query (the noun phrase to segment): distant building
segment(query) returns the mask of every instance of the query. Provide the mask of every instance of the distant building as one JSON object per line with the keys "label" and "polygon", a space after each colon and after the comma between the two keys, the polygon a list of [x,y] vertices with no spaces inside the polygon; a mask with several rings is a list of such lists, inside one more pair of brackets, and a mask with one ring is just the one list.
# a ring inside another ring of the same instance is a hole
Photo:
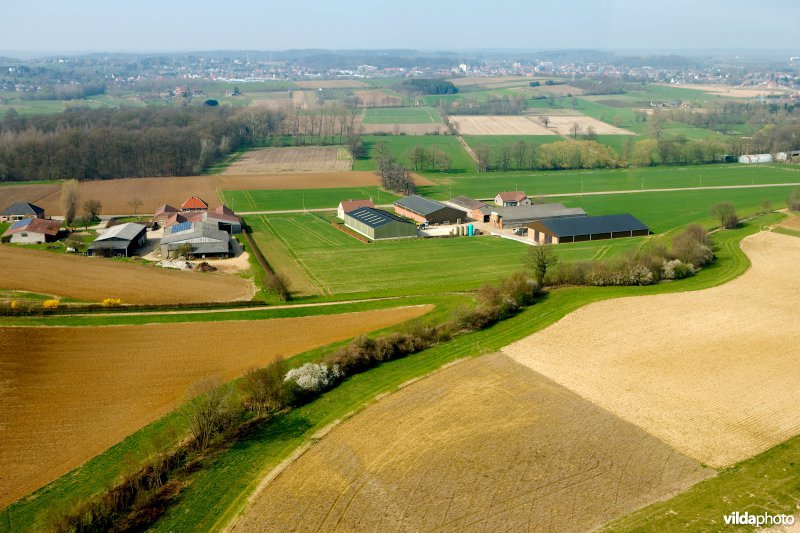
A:
{"label": "distant building", "polygon": [[497,194],[494,201],[497,206],[504,207],[509,207],[525,205],[531,205],[531,201],[525,193],[521,191],[513,191],[509,192],[502,192]]}
{"label": "distant building", "polygon": [[466,218],[466,212],[462,210],[416,195],[409,195],[394,202],[395,210],[397,214],[411,219],[421,223],[440,224],[459,223]]}
{"label": "distant building", "polygon": [[375,207],[373,201],[370,199],[361,199],[357,200],[351,200],[341,201],[338,207],[337,212],[337,218],[344,220],[344,216],[345,214],[362,207],[368,207],[373,208]]}
{"label": "distant building", "polygon": [[174,215],[179,212],[179,209],[168,204],[163,205],[158,207],[154,214],[153,221],[163,224],[167,220]]}
{"label": "distant building", "polygon": [[231,251],[230,237],[228,233],[222,230],[213,222],[186,222],[174,225],[166,229],[160,243],[161,254],[163,258],[170,258],[173,252],[182,245],[187,244],[191,245],[191,254],[200,257],[221,256],[226,257],[230,255]]}
{"label": "distant building", "polygon": [[4,210],[0,215],[0,221],[5,221],[5,222],[25,219],[26,218],[34,218],[45,219],[45,209],[28,202],[16,202]]}
{"label": "distant building", "polygon": [[501,229],[506,228],[516,228],[537,220],[574,217],[586,217],[586,212],[580,208],[569,208],[559,203],[545,203],[543,204],[525,205],[513,207],[498,207],[492,208],[489,221],[491,225]]}
{"label": "distant building", "polygon": [[552,244],[578,242],[637,236],[645,236],[650,234],[650,229],[635,217],[629,214],[616,215],[557,218],[536,221],[526,224],[529,239],[540,244]]}
{"label": "distant building", "polygon": [[14,222],[2,235],[0,238],[4,242],[27,244],[38,244],[55,241],[60,230],[60,223],[52,220],[37,218],[25,218]]}
{"label": "distant building", "polygon": [[361,207],[344,214],[344,222],[347,227],[372,240],[407,238],[417,236],[417,226],[389,212],[369,207]]}
{"label": "distant building", "polygon": [[87,250],[87,255],[112,256],[123,256],[128,257],[134,254],[136,250],[145,244],[146,240],[146,228],[144,225],[135,223],[127,223],[111,227],[101,234],[90,244]]}
{"label": "distant building", "polygon": [[753,155],[743,155],[739,157],[739,163],[751,164],[764,163],[769,163],[773,162],[773,158],[771,154],[757,154]]}
{"label": "distant building", "polygon": [[196,196],[192,196],[192,197],[186,200],[181,206],[180,211],[203,211],[208,209],[208,203]]}

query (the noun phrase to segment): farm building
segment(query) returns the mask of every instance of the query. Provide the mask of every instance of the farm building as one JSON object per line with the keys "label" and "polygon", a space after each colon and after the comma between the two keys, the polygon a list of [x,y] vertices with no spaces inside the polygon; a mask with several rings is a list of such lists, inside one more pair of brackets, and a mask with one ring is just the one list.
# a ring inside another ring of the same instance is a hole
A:
{"label": "farm building", "polygon": [[166,229],[160,244],[162,258],[169,258],[172,252],[181,246],[187,244],[191,246],[191,254],[198,257],[217,256],[229,256],[231,251],[230,238],[228,233],[220,229],[216,224],[204,221],[198,222],[186,222],[174,225]]}
{"label": "farm building", "polygon": [[521,227],[530,222],[547,219],[570,217],[586,217],[586,212],[580,208],[569,208],[559,203],[547,203],[543,204],[526,205],[514,207],[493,208],[490,215],[490,224],[501,229],[506,228],[514,228]]}
{"label": "farm building", "polygon": [[192,197],[186,200],[181,206],[180,211],[203,211],[208,209],[208,203],[196,196],[192,196]]}
{"label": "farm building", "polygon": [[180,211],[177,208],[168,204],[163,205],[158,207],[155,212],[152,220],[162,224]]}
{"label": "farm building", "polygon": [[361,199],[357,200],[353,200],[341,201],[338,207],[337,212],[337,218],[344,220],[344,216],[345,214],[362,207],[368,207],[373,208],[375,207],[373,201],[370,199]]}
{"label": "farm building", "polygon": [[630,214],[617,214],[619,215],[590,216],[562,218],[554,218],[536,221],[526,224],[529,238],[535,242],[542,244],[552,244],[588,241],[617,238],[649,235],[650,231],[647,226]]}
{"label": "farm building", "polygon": [[438,224],[459,223],[466,218],[466,213],[464,210],[455,208],[417,195],[409,195],[394,202],[395,210],[397,214],[411,219],[417,222],[422,223]]}
{"label": "farm building", "polygon": [[212,222],[217,224],[218,229],[230,234],[239,234],[242,230],[241,221],[235,214],[233,210],[224,205],[221,205],[212,211],[208,211],[202,214],[202,221]]}
{"label": "farm building", "polygon": [[25,218],[14,222],[3,234],[1,238],[3,242],[31,244],[38,244],[55,241],[60,230],[60,223],[56,221],[38,218]]}
{"label": "farm building", "polygon": [[502,207],[511,207],[516,206],[531,205],[531,199],[522,191],[512,191],[510,192],[502,192],[497,194],[494,200],[495,205]]}
{"label": "farm building", "polygon": [[486,203],[463,196],[458,196],[445,203],[466,212],[469,218],[481,222],[488,222],[492,211],[492,207]]}
{"label": "farm building", "polygon": [[144,245],[146,241],[146,228],[144,225],[135,223],[127,223],[111,227],[96,238],[89,246],[87,250],[87,255],[104,256],[131,256],[136,249]]}
{"label": "farm building", "polygon": [[407,238],[417,236],[417,226],[389,212],[369,207],[362,207],[344,214],[344,222],[347,227],[372,240]]}
{"label": "farm building", "polygon": [[771,154],[757,154],[755,155],[743,155],[739,157],[739,163],[751,164],[760,163],[770,163],[774,160]]}
{"label": "farm building", "polygon": [[4,210],[0,215],[0,221],[6,222],[20,220],[28,218],[34,218],[45,219],[45,210],[42,208],[28,202],[16,202]]}

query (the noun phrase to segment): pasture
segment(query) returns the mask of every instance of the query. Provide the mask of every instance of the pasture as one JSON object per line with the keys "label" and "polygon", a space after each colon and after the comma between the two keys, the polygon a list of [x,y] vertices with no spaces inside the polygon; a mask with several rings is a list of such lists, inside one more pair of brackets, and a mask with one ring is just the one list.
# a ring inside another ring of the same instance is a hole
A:
{"label": "pasture", "polygon": [[359,90],[354,92],[354,95],[359,98],[361,105],[368,107],[378,107],[401,106],[405,97],[394,91],[383,89],[368,89],[366,90]]}
{"label": "pasture", "polygon": [[249,369],[320,346],[386,327],[421,315],[430,310],[428,305],[343,314],[279,319],[102,327],[0,328],[0,404],[3,414],[3,424],[0,428],[0,457],[4,466],[0,481],[0,508],[62,475],[178,406],[191,386],[211,376],[229,380],[239,376]]}
{"label": "pasture", "polygon": [[526,530],[531,531],[587,531],[714,474],[647,433],[499,354],[461,362],[390,395],[339,425],[284,470],[255,497],[233,531],[289,530],[300,524],[310,530],[339,531],[371,530],[458,531]]}
{"label": "pasture", "polygon": [[[796,342],[800,335],[800,324],[797,320],[796,296],[800,295],[800,276],[796,267],[800,259],[800,248],[793,237],[763,231],[742,241],[742,248],[753,266],[742,276],[722,286],[702,291],[631,298],[595,303],[579,309],[548,328],[506,347],[503,352],[613,413],[633,423],[696,460],[715,467],[724,467],[755,455],[800,433],[800,377],[796,371]],[[592,332],[588,335],[575,335],[576,331]]]}
{"label": "pasture", "polygon": [[[485,236],[447,239],[406,239],[366,244],[330,226],[327,219],[314,214],[298,214],[246,216],[246,220],[253,230],[254,237],[273,268],[287,275],[292,281],[292,287],[302,296],[351,294],[360,297],[439,293],[443,291],[470,290],[521,269],[527,246],[511,240]],[[561,261],[588,259],[598,256],[612,257],[644,242],[644,238],[559,245],[556,251]]]}
{"label": "pasture", "polygon": [[450,117],[451,123],[456,125],[458,132],[463,135],[530,135],[534,136],[547,135],[558,135],[555,131],[544,126],[536,117],[530,116],[508,115],[493,116],[489,115],[454,115]]}
{"label": "pasture", "polygon": [[382,146],[401,163],[413,169],[413,165],[409,158],[409,152],[416,146],[422,146],[428,149],[437,149],[446,153],[451,158],[451,163],[449,173],[475,172],[475,164],[454,135],[391,136],[373,135],[366,135],[362,137],[367,153],[365,157],[354,161],[353,166],[354,170],[364,171],[377,169],[378,154]]}
{"label": "pasture", "polygon": [[442,124],[442,119],[437,110],[431,107],[383,107],[381,108],[369,108],[365,109],[362,124]]}
{"label": "pasture", "polygon": [[310,146],[306,147],[266,148],[257,149],[246,152],[238,158],[224,170],[225,175],[246,175],[282,172],[320,172],[347,171],[351,170],[352,161],[344,148],[336,146],[315,147]]}
{"label": "pasture", "polygon": [[106,298],[120,298],[124,304],[159,304],[221,302],[249,300],[253,297],[255,290],[252,282],[235,275],[178,271],[139,264],[125,263],[101,258],[56,254],[14,246],[3,245],[0,255],[0,270],[4,273],[0,281],[0,288],[25,291],[62,297],[89,302],[99,302]]}
{"label": "pasture", "polygon": [[371,198],[376,205],[393,203],[399,196],[375,186],[365,186],[363,187],[305,189],[270,190],[250,190],[228,191],[223,192],[226,205],[237,212],[269,211],[336,208],[341,200],[367,199]]}

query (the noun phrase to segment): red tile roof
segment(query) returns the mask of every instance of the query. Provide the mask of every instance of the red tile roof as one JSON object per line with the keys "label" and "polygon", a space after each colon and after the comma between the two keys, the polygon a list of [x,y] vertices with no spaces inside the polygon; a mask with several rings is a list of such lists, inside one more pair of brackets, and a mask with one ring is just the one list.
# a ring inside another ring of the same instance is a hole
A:
{"label": "red tile roof", "polygon": [[164,227],[169,227],[175,224],[187,222],[187,218],[183,214],[175,213],[163,222]]}
{"label": "red tile roof", "polygon": [[501,200],[505,202],[509,201],[518,202],[522,200],[527,197],[525,193],[521,191],[513,191],[511,192],[502,192],[498,194]]}
{"label": "red tile roof", "polygon": [[349,200],[340,202],[344,213],[348,213],[354,210],[363,207],[375,208],[373,201],[370,199],[361,199],[359,200]]}
{"label": "red tile roof", "polygon": [[220,205],[213,211],[218,214],[222,214],[226,215],[233,216],[235,215],[234,211],[228,207],[224,205]]}
{"label": "red tile roof", "polygon": [[203,210],[208,208],[208,203],[198,197],[194,196],[187,200],[181,205],[181,209],[185,210],[190,209],[203,209]]}
{"label": "red tile roof", "polygon": [[59,222],[57,221],[47,219],[31,218],[28,224],[9,228],[2,236],[6,236],[21,232],[41,233],[47,235],[54,236],[58,234],[61,226]]}
{"label": "red tile roof", "polygon": [[166,213],[177,213],[178,209],[168,204],[164,204],[164,205],[158,207],[155,211],[155,216]]}

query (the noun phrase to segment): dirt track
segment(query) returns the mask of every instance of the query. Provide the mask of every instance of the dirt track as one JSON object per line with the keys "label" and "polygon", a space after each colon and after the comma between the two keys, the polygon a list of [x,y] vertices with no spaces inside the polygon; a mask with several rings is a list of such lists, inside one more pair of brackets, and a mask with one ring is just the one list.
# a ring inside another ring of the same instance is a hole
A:
{"label": "dirt track", "polygon": [[99,302],[106,298],[121,298],[123,303],[136,304],[196,303],[250,300],[254,293],[253,283],[235,275],[215,274],[177,271],[142,265],[117,262],[106,258],[74,256],[27,249],[4,244],[0,253],[0,288],[22,290],[43,294],[49,294],[91,302]]}
{"label": "dirt track", "polygon": [[586,531],[713,474],[638,428],[602,410],[560,386],[498,353],[459,363],[387,397],[339,425],[279,475],[256,496],[235,531]]}
{"label": "dirt track", "polygon": [[581,308],[550,327],[505,348],[504,352],[619,416],[634,423],[693,458],[713,466],[725,466],[748,458],[800,433],[800,375],[797,370],[800,329],[797,306],[800,296],[800,241],[795,237],[762,231],[741,243],[753,265],[742,277],[722,286],[703,291],[603,301]]}
{"label": "dirt track", "polygon": [[204,322],[84,328],[0,328],[0,508],[69,471],[175,407],[193,384],[213,375],[228,380],[255,366],[263,365],[276,358],[286,357],[326,344],[407,320],[427,312],[430,307],[418,306],[336,315],[250,321]]}

